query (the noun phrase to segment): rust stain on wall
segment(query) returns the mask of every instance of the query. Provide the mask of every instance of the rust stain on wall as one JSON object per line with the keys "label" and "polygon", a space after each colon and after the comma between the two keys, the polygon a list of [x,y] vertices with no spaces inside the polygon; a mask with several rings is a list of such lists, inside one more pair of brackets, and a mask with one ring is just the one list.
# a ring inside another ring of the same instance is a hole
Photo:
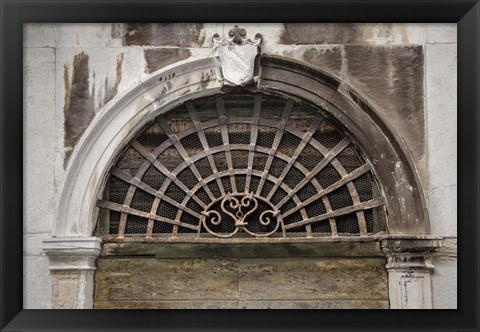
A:
{"label": "rust stain on wall", "polygon": [[144,49],[144,56],[146,61],[146,65],[145,72],[151,73],[166,66],[175,62],[183,60],[189,58],[191,54],[190,50],[186,49],[174,48],[163,48],[159,49]]}
{"label": "rust stain on wall", "polygon": [[108,77],[105,78],[104,86],[104,90],[105,94],[104,95],[103,104],[99,105],[99,108],[109,102],[118,92],[118,88],[122,79],[122,69],[124,58],[124,54],[122,53],[117,56],[116,73],[116,78],[114,83],[112,87],[108,81]]}
{"label": "rust stain on wall", "polygon": [[89,124],[93,119],[95,114],[94,101],[94,86],[90,92],[89,88],[89,56],[83,52],[74,56],[73,63],[73,71],[70,79],[68,64],[64,66],[64,79],[65,93],[64,116],[64,128],[65,132],[64,139],[65,154],[64,167],[66,166],[74,147]]}
{"label": "rust stain on wall", "polygon": [[168,24],[160,23],[131,23],[126,26],[123,40],[123,44],[127,46],[135,45],[144,46],[166,46],[189,47],[201,47],[206,37],[200,34],[204,24],[198,23],[172,23]]}

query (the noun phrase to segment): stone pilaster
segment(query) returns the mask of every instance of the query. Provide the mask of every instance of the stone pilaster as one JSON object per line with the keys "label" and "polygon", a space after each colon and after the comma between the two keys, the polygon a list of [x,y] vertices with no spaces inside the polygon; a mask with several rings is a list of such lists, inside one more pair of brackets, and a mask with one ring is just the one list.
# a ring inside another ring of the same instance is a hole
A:
{"label": "stone pilaster", "polygon": [[96,269],[95,261],[101,250],[101,239],[94,237],[68,237],[66,238],[51,238],[43,240],[43,248],[50,261],[50,270],[52,274],[52,309],[91,309],[93,305],[94,274]]}
{"label": "stone pilaster", "polygon": [[435,268],[431,262],[431,254],[439,249],[440,245],[440,238],[424,236],[412,237],[402,237],[390,236],[389,238],[382,240],[382,248],[387,258],[387,262],[386,267],[388,274],[390,309],[432,309],[431,278],[431,271]]}

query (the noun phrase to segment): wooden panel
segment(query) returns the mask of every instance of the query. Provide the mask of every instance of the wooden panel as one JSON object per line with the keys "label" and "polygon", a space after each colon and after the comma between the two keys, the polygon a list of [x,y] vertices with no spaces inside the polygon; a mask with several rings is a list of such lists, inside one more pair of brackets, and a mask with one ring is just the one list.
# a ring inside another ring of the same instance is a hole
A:
{"label": "wooden panel", "polygon": [[346,300],[296,301],[280,301],[276,300],[270,301],[239,301],[217,300],[175,301],[154,301],[144,300],[126,301],[95,301],[95,309],[389,309],[389,304],[388,300]]}
{"label": "wooden panel", "polygon": [[238,260],[196,259],[97,259],[98,267],[95,277],[95,300],[135,300],[139,299],[156,300],[198,300],[205,299],[220,300],[238,299]]}
{"label": "wooden panel", "polygon": [[362,259],[296,258],[265,259],[240,259],[240,300],[247,300],[369,300],[388,300],[387,285],[387,275],[384,267],[385,261],[381,259],[369,258]]}
{"label": "wooden panel", "polygon": [[176,308],[180,309],[249,308],[321,309],[360,308],[388,308],[387,275],[384,267],[385,261],[381,258],[330,258],[326,257],[306,258],[241,258],[219,259],[166,259],[144,258],[138,256],[129,258],[99,258],[95,279],[94,307],[101,309],[113,308],[134,309],[155,309]]}
{"label": "wooden panel", "polygon": [[139,300],[122,300],[120,301],[95,301],[94,305],[94,309],[239,309],[239,301],[221,300],[194,300],[190,301],[184,300],[161,301]]}
{"label": "wooden panel", "polygon": [[239,307],[241,309],[389,309],[389,300],[316,300],[305,301],[301,300],[295,301],[286,301],[272,300],[268,301],[241,301]]}

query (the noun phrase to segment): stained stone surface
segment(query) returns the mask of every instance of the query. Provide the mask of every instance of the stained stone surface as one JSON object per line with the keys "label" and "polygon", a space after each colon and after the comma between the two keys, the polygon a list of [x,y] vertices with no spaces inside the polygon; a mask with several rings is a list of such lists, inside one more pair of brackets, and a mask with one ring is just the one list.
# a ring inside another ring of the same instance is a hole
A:
{"label": "stained stone surface", "polygon": [[336,24],[320,23],[312,24],[308,23],[286,23],[284,26],[284,31],[281,36],[280,40],[280,44],[308,45],[317,44],[360,44],[364,39],[364,28],[365,24],[349,23]]}
{"label": "stained stone surface", "polygon": [[371,102],[382,118],[386,120],[394,129],[405,143],[406,142],[413,157],[417,161],[423,157],[425,149],[424,90],[423,86],[424,64],[423,46],[398,46],[386,47],[351,45],[344,45],[346,66],[342,73],[342,77],[359,91],[363,91],[361,95]]}
{"label": "stained stone surface", "polygon": [[151,49],[144,49],[144,55],[147,66],[145,69],[146,72],[151,73],[166,66],[171,64],[188,58],[191,56],[191,52],[187,49],[175,48],[155,48]]}
{"label": "stained stone surface", "polygon": [[[280,36],[278,44],[293,45],[336,45],[383,44],[401,44],[405,45],[410,44],[419,44],[424,43],[427,37],[425,25],[421,24],[377,23],[338,23],[334,24],[328,23],[285,23],[284,28]],[[432,36],[436,31],[432,26]],[[445,32],[445,27],[441,31]]]}
{"label": "stained stone surface", "polygon": [[331,46],[325,46],[321,45],[323,46],[312,47],[305,50],[303,54],[303,60],[310,64],[327,71],[337,76],[341,75],[343,60],[343,48],[339,46],[329,47]]}
{"label": "stained stone surface", "polygon": [[123,37],[124,46],[131,46],[135,45],[142,46],[167,46],[190,47],[198,47],[203,44],[205,37],[201,35],[203,24],[199,23],[178,23],[174,24],[158,23],[151,24],[145,23],[132,23],[126,25]]}
{"label": "stained stone surface", "polygon": [[64,82],[66,94],[65,95],[64,115],[65,141],[65,146],[70,149],[66,152],[67,160],[71,152],[90,122],[93,120],[95,113],[95,104],[94,97],[90,91],[89,72],[89,58],[87,54],[83,52],[74,57],[73,62],[73,73],[70,80],[69,70],[67,66],[64,67]]}

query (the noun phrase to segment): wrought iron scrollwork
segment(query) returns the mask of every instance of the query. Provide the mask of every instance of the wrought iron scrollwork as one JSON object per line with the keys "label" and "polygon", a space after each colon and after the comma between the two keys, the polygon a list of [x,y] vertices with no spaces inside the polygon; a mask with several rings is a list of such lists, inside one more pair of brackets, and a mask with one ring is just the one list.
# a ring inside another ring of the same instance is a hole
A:
{"label": "wrought iron scrollwork", "polygon": [[[235,226],[241,227],[247,225],[246,218],[254,212],[255,212],[258,207],[258,203],[255,197],[253,197],[253,192],[243,196],[240,200],[230,193],[221,201],[221,208],[223,212],[224,212],[235,220]],[[234,212],[233,214],[228,208],[232,209]],[[224,205],[228,202],[228,207]]]}
{"label": "wrought iron scrollwork", "polygon": [[213,202],[206,210],[202,212],[202,224],[209,233],[218,237],[231,237],[239,231],[243,231],[250,235],[257,237],[263,237],[268,236],[276,232],[281,224],[280,211],[275,209],[271,204],[267,204],[272,208],[266,210],[261,213],[257,221],[261,225],[266,227],[271,225],[272,223],[276,223],[274,229],[267,233],[257,233],[252,231],[247,228],[248,222],[248,218],[252,216],[257,210],[259,206],[258,200],[259,198],[252,192],[247,194],[243,193],[239,193],[235,194],[229,193],[221,199],[220,208],[227,217],[234,221],[235,230],[230,233],[222,233],[213,231],[209,225],[218,226],[224,221],[220,212],[215,209],[212,209],[218,201]]}

